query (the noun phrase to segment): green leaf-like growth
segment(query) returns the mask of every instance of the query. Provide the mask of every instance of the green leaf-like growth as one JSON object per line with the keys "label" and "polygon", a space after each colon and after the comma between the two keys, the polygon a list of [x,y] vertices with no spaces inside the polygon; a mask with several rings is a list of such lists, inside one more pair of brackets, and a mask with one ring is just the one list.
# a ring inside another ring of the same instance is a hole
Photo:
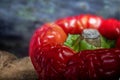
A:
{"label": "green leaf-like growth", "polygon": [[84,40],[81,40],[80,46],[80,50],[93,50],[98,48],[96,47],[95,46],[90,44],[86,41],[87,40],[82,39]]}
{"label": "green leaf-like growth", "polygon": [[101,48],[111,48],[115,47],[115,43],[116,41],[115,40],[111,40],[104,38],[106,37],[101,36]]}
{"label": "green leaf-like growth", "polygon": [[63,44],[69,47],[75,51],[78,52],[80,51],[80,41],[81,41],[79,33],[78,35],[70,34],[69,34],[67,39],[65,43]]}
{"label": "green leaf-like growth", "polygon": [[115,40],[109,40],[105,38],[102,36],[100,36],[100,43],[101,41],[100,45],[101,43],[100,47],[97,47],[91,44],[84,39],[81,39],[81,36],[78,34],[69,34],[67,39],[64,43],[64,45],[69,47],[75,51],[78,52],[82,50],[92,50],[102,48],[113,48],[115,45]]}

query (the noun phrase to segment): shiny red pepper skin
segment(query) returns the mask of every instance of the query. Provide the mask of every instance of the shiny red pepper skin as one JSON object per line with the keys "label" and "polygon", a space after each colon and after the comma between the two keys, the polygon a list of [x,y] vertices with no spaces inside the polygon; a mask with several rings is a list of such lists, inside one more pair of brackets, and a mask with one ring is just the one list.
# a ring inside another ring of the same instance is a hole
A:
{"label": "shiny red pepper skin", "polygon": [[66,79],[67,78],[66,80],[118,80],[120,76],[120,49],[100,49],[96,50],[89,50],[83,51],[73,56],[70,61],[69,61],[67,65],[68,65],[67,68],[65,75]]}
{"label": "shiny red pepper skin", "polygon": [[120,26],[119,21],[118,21],[114,19],[106,19],[108,20],[104,20],[99,28],[99,32],[104,36],[109,39],[117,39],[120,35]]}
{"label": "shiny red pepper skin", "polygon": [[[41,28],[37,29],[32,38],[30,44],[30,48],[29,53],[30,51],[30,57],[33,64],[38,74],[40,80],[118,80],[118,79],[120,76],[120,68],[119,70],[120,64],[120,48],[119,50],[120,39],[118,38],[120,34],[119,33],[120,29],[117,20],[113,21],[112,19],[105,20],[102,18],[98,16],[90,15],[79,15],[81,16],[77,16],[60,19],[56,21],[53,23],[49,23],[42,26]],[[111,49],[107,49],[89,50],[81,51],[78,53],[75,52],[69,48],[63,45],[64,41],[66,40],[67,36],[69,33],[74,34],[81,34],[82,31],[87,28],[92,28],[96,29],[104,36],[110,39],[118,39],[116,45],[117,48]],[[113,34],[109,33],[113,36],[109,36],[107,33],[107,30],[109,25],[111,25],[111,28],[108,33],[111,32],[115,34]]]}
{"label": "shiny red pepper skin", "polygon": [[88,15],[82,15],[70,17],[65,18],[61,19],[60,19],[54,22],[57,24],[61,27],[63,28],[63,29],[66,33],[67,35],[68,33],[75,34],[80,34],[84,29],[89,28],[93,28],[98,29],[100,26],[102,21],[103,21],[102,17],[97,16],[93,15],[92,15],[86,14]]}
{"label": "shiny red pepper skin", "polygon": [[116,47],[119,48],[120,48],[120,37],[119,37],[116,42]]}

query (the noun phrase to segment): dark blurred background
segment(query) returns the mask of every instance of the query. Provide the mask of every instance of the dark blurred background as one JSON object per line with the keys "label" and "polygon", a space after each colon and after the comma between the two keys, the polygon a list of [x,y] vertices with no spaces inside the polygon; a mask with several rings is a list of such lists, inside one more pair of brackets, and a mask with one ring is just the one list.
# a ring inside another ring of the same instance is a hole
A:
{"label": "dark blurred background", "polygon": [[106,18],[112,17],[118,19],[120,19],[120,9],[119,4],[120,6],[120,0],[0,0],[0,50],[3,50],[8,51],[15,54],[15,55],[19,57],[28,56],[28,52],[29,42],[32,35],[36,28],[47,22],[50,22],[55,20],[59,18],[75,15],[77,15],[85,13],[89,13],[98,15],[102,16]]}

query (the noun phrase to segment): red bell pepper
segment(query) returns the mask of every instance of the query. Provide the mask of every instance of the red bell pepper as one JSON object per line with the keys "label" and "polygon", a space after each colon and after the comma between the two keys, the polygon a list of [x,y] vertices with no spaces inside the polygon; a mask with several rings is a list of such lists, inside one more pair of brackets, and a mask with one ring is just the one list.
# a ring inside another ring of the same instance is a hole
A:
{"label": "red bell pepper", "polygon": [[107,38],[112,39],[117,39],[119,37],[120,33],[120,26],[119,21],[118,21],[114,19],[106,19],[108,20],[104,20],[103,23],[102,23],[100,28],[99,29],[100,33]]}
{"label": "red bell pepper", "polygon": [[117,48],[120,48],[120,36],[117,40],[116,45]]}
{"label": "red bell pepper", "polygon": [[[40,80],[115,80],[119,79],[120,75],[120,51],[119,47],[120,43],[120,28],[119,21],[118,21],[114,19],[102,19],[104,18],[98,16],[92,15],[86,14],[88,15],[82,15],[64,18],[51,23],[44,24],[44,25],[37,29],[32,38],[30,44],[30,50],[29,48],[30,56],[31,60],[38,74]],[[76,52],[76,51],[65,45],[64,44],[64,43],[69,35],[70,34],[80,34],[82,33],[84,29],[94,29],[98,30],[100,34],[106,38],[110,39],[115,40],[117,41],[115,45],[116,47],[108,49],[104,49],[86,50]]]}

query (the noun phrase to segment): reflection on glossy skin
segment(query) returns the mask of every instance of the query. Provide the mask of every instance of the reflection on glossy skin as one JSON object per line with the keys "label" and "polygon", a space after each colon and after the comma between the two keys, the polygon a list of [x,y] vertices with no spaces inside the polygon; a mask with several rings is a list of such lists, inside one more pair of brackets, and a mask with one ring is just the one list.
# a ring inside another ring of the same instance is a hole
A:
{"label": "reflection on glossy skin", "polygon": [[[80,34],[82,33],[84,29],[97,29],[102,36],[104,30],[106,34],[104,35],[103,36],[106,37],[107,33],[114,32],[112,33],[110,34],[115,35],[108,38],[111,39],[118,39],[119,36],[115,37],[117,34],[112,34],[115,33],[116,33],[116,29],[119,27],[112,24],[118,25],[118,20],[117,22],[113,20],[109,23],[109,21],[106,23],[104,23],[104,21],[107,21],[102,18],[98,16],[90,15],[81,15],[79,16],[71,17],[60,19],[56,21],[53,23],[46,24],[44,25],[36,31],[32,38],[30,45],[30,54],[31,60],[37,72],[40,79],[41,80],[109,80],[118,79],[120,76],[120,68],[119,70],[120,64],[120,49],[116,48],[110,49],[104,49],[90,50],[86,50],[78,52],[76,52],[63,44],[65,41],[69,33],[70,34]],[[108,32],[107,30],[107,29],[109,25],[107,23],[111,24],[111,28]],[[105,24],[105,26],[104,27],[100,25],[104,25]]]}

